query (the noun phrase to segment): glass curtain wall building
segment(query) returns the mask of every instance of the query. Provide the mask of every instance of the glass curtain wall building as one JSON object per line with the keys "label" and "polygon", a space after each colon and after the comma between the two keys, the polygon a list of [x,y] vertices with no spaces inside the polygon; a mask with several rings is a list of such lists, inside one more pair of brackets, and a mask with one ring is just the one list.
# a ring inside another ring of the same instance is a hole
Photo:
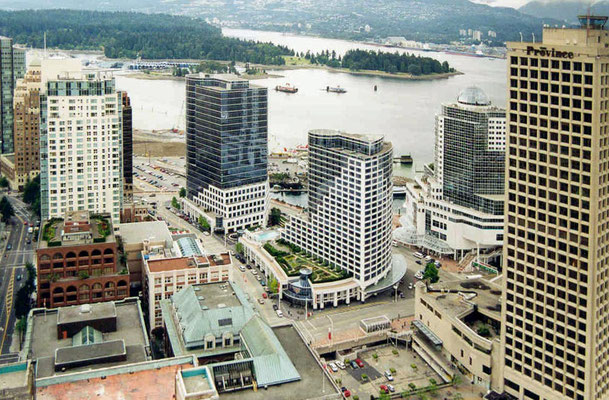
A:
{"label": "glass curtain wall building", "polygon": [[0,128],[2,131],[1,137],[0,152],[3,154],[13,153],[13,126],[14,122],[13,115],[13,96],[15,87],[17,80],[24,77],[26,68],[25,49],[20,47],[14,46],[12,38],[0,37]]}
{"label": "glass curtain wall building", "polygon": [[441,172],[442,176],[443,195],[448,200],[460,205],[490,214],[499,215],[503,214],[504,172],[505,166],[504,138],[495,142],[493,138],[494,122],[502,122],[505,130],[505,111],[493,107],[485,93],[478,88],[472,87],[461,92],[456,105],[442,105],[442,127],[443,141],[442,148],[438,149],[442,154]]}
{"label": "glass curtain wall building", "polygon": [[266,88],[250,85],[249,81],[233,75],[220,75],[192,74],[187,76],[186,91],[186,101],[187,189],[189,198],[196,204],[213,217],[215,230],[219,231],[230,232],[266,223],[268,204],[268,123],[267,118],[268,96]]}

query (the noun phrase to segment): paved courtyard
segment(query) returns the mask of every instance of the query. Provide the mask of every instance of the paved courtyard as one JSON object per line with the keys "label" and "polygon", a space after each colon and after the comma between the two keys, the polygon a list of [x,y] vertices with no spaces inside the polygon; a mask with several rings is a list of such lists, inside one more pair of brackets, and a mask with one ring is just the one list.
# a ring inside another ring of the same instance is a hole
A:
{"label": "paved courtyard", "polygon": [[[349,366],[344,370],[340,370],[333,374],[334,378],[340,380],[340,386],[344,386],[351,391],[353,396],[357,395],[361,399],[369,399],[371,395],[378,396],[382,384],[392,384],[397,393],[410,389],[408,385],[412,383],[419,387],[429,386],[431,378],[440,383],[441,379],[422,359],[409,350],[399,347],[387,346],[380,348],[360,352],[359,357],[364,363],[364,368],[353,369]],[[390,382],[384,377],[384,372],[394,368],[394,381]],[[368,381],[362,381],[361,374],[368,375]],[[395,349],[398,354],[393,354]],[[374,358],[375,353],[378,357]]]}

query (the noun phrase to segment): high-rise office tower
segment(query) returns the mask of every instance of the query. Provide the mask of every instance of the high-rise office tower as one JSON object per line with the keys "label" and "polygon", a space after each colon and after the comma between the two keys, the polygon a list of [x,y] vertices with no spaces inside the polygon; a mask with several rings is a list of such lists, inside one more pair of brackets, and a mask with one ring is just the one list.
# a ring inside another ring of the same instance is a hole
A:
{"label": "high-rise office tower", "polygon": [[505,131],[506,125],[505,110],[493,106],[485,93],[478,87],[468,87],[459,94],[457,101],[442,105],[442,112],[436,116],[435,161],[432,168],[425,168],[424,175],[416,177],[415,181],[407,185],[405,208],[416,233],[416,244],[436,253],[453,254],[457,259],[473,249],[499,247],[503,240],[503,218],[505,151]]}
{"label": "high-rise office tower", "polygon": [[186,87],[186,145],[187,189],[189,198],[212,216],[215,221],[213,229],[231,232],[253,226],[266,224],[268,204],[267,143],[268,126],[267,119],[267,88],[250,85],[248,81],[233,75],[218,75],[192,74],[187,76]]}
{"label": "high-rise office tower", "polygon": [[25,49],[14,45],[12,38],[0,37],[0,125],[1,133],[0,154],[13,153],[13,95],[17,80],[24,77],[26,68],[25,53]]}
{"label": "high-rise office tower", "polygon": [[580,17],[581,26],[574,28],[544,28],[542,41],[534,43],[516,42],[508,43],[508,138],[507,143],[504,266],[504,283],[502,303],[502,339],[505,353],[504,390],[520,399],[560,400],[565,399],[589,400],[609,398],[609,209],[609,33],[604,28],[607,17]]}
{"label": "high-rise office tower", "polygon": [[122,104],[122,124],[123,146],[123,167],[124,189],[124,193],[126,197],[132,197],[133,193],[133,138],[132,115],[132,109],[127,92],[120,92]]}
{"label": "high-rise office tower", "polygon": [[368,135],[350,134],[332,130],[314,130],[309,132],[309,193],[308,214],[304,216],[292,216],[281,235],[284,239],[331,264],[351,273],[362,289],[374,285],[390,272],[392,265],[392,252],[391,248],[393,187],[392,180],[393,146],[380,135]]}
{"label": "high-rise office tower", "polygon": [[120,92],[116,92],[114,78],[107,72],[75,71],[63,72],[46,77],[43,70],[44,85],[41,100],[40,147],[42,219],[61,218],[66,212],[84,210],[96,213],[107,213],[111,215],[113,224],[119,223],[123,199],[122,140],[122,100]]}

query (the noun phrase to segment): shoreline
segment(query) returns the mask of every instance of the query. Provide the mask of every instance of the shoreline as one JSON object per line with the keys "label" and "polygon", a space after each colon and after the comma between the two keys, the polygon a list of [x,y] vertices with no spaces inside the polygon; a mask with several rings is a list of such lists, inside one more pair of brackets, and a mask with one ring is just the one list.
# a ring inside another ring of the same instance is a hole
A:
{"label": "shoreline", "polygon": [[[122,74],[122,76],[129,78],[135,79],[150,80],[165,80],[184,81],[186,77],[182,77],[174,76],[169,74],[153,73],[148,74],[141,72],[129,72],[131,73]],[[251,75],[245,74],[239,75],[243,78],[249,80],[256,80],[274,78],[282,78],[282,75],[272,74],[261,74]]]}

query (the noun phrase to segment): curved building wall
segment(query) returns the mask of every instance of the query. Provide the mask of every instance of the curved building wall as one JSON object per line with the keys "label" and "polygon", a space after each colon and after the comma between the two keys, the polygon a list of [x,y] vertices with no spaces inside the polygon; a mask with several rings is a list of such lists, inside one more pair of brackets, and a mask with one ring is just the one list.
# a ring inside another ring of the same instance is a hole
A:
{"label": "curved building wall", "polygon": [[391,266],[392,181],[393,151],[391,143],[383,141],[383,136],[345,134],[339,131],[318,130],[309,132],[309,218],[292,217],[281,236],[327,262],[351,273],[362,287],[368,287],[386,276]]}

